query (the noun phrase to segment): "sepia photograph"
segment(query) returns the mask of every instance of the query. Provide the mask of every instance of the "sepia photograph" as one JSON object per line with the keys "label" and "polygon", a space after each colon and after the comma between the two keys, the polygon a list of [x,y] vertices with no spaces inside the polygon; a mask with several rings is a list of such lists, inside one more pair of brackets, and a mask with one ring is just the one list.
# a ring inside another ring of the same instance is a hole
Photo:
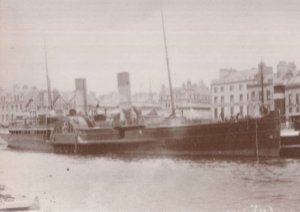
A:
{"label": "sepia photograph", "polygon": [[84,212],[253,212],[300,211],[300,11],[300,2],[295,0],[65,0],[0,0],[0,211]]}

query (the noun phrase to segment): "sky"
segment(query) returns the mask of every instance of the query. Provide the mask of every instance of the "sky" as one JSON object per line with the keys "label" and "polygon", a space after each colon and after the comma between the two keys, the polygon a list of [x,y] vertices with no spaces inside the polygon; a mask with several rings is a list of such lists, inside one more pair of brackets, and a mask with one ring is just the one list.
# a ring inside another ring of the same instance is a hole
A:
{"label": "sky", "polygon": [[36,86],[42,89],[46,89],[46,74],[44,40],[46,45],[48,68],[52,87],[61,90],[74,90],[75,78],[81,77],[86,78],[88,90],[103,93],[117,91],[117,73],[126,71],[130,73],[132,92],[147,92],[151,89],[158,92],[162,84],[168,84],[160,9],[162,7],[164,12],[167,40],[172,78],[174,87],[179,86],[185,81],[190,80],[196,83],[202,79],[208,86],[211,81],[218,78],[219,68],[233,68],[239,70],[249,69],[257,66],[261,59],[276,70],[277,63],[282,60],[293,61],[300,67],[300,1],[281,0],[162,0],[14,0],[0,0],[0,88],[10,88],[15,84]]}

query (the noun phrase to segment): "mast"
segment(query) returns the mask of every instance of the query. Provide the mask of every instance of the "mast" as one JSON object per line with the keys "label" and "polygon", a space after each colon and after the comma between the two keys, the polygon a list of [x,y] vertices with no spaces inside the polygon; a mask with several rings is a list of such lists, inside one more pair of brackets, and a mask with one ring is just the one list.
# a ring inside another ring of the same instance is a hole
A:
{"label": "mast", "polygon": [[50,108],[51,109],[53,109],[53,105],[51,91],[51,86],[49,77],[48,72],[48,67],[47,56],[47,52],[46,43],[44,39],[44,47],[45,63],[46,72],[47,84],[48,100]]}
{"label": "mast", "polygon": [[260,69],[261,75],[260,73],[261,77],[261,85],[262,99],[261,98],[262,102],[261,102],[262,104],[262,113],[264,114],[265,111],[264,106],[264,82],[263,67],[263,62],[261,61],[260,65]]}
{"label": "mast", "polygon": [[162,23],[163,35],[165,51],[166,58],[166,62],[168,74],[169,88],[170,90],[171,104],[172,111],[171,116],[175,116],[175,109],[174,100],[172,84],[170,69],[168,54],[167,42],[166,37],[165,29],[164,18],[162,4],[161,2],[161,17]]}

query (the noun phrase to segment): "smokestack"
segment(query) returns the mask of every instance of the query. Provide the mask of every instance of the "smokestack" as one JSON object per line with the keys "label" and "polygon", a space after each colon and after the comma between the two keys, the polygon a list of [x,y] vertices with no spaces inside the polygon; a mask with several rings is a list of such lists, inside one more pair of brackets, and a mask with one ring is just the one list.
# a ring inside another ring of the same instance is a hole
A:
{"label": "smokestack", "polygon": [[86,115],[87,113],[87,94],[86,83],[86,79],[84,78],[79,78],[75,79],[75,100],[76,110],[78,114],[82,114]]}
{"label": "smokestack", "polygon": [[121,121],[126,121],[126,117],[125,116],[124,111],[130,111],[131,109],[131,95],[130,84],[129,73],[127,72],[121,72],[117,74],[118,82],[118,90],[119,94],[120,112],[120,117]]}

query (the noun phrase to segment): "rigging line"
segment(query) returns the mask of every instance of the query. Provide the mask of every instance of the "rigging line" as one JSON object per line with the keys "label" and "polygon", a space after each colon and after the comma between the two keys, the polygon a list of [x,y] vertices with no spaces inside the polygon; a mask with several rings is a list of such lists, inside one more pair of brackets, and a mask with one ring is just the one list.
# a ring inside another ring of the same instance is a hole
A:
{"label": "rigging line", "polygon": [[44,38],[44,49],[45,63],[46,73],[47,83],[48,99],[50,107],[50,109],[53,109],[53,105],[51,93],[51,88],[49,76],[48,71],[48,66],[47,55],[47,51],[46,42]]}
{"label": "rigging line", "polygon": [[162,2],[160,2],[160,7],[161,17],[163,33],[164,44],[166,57],[166,62],[168,74],[169,87],[170,91],[171,102],[172,112],[171,116],[175,117],[175,111],[174,98],[172,84],[170,69],[169,59],[168,54],[167,41],[165,29],[164,17],[163,10]]}

